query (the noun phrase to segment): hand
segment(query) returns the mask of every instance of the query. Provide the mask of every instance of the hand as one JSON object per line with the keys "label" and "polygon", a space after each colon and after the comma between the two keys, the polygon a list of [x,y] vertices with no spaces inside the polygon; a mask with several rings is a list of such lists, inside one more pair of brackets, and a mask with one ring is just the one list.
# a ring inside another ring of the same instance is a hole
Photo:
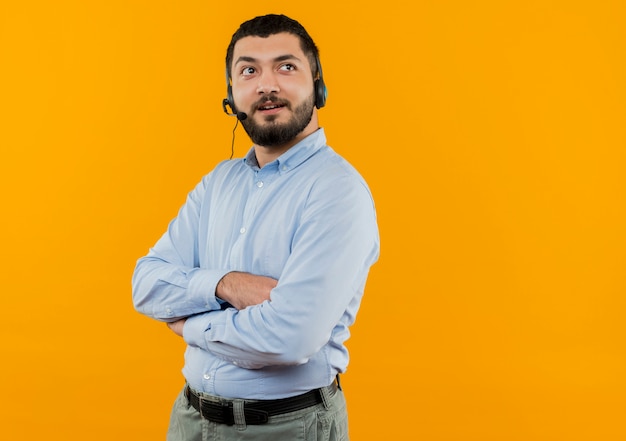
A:
{"label": "hand", "polygon": [[183,318],[174,322],[168,323],[167,324],[168,328],[169,328],[177,335],[181,337],[183,337],[183,328],[187,318]]}
{"label": "hand", "polygon": [[278,284],[277,280],[269,277],[240,272],[229,272],[219,282],[216,288],[216,295],[229,303],[239,310],[246,308],[246,307],[256,305],[270,299],[271,290]]}

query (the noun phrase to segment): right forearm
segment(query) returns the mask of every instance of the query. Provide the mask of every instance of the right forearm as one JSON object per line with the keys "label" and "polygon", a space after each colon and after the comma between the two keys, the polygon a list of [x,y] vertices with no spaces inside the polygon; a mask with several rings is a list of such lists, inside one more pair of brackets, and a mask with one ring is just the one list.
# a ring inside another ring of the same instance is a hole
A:
{"label": "right forearm", "polygon": [[239,310],[243,309],[249,306],[257,305],[271,299],[270,295],[272,290],[277,284],[278,280],[268,277],[241,272],[229,272],[222,277],[217,284],[215,292],[217,297],[229,303]]}

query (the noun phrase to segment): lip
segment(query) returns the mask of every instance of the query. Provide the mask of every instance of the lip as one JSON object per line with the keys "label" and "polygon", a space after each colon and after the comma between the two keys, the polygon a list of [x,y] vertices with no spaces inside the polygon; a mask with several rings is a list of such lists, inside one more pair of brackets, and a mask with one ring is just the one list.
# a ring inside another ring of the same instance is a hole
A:
{"label": "lip", "polygon": [[272,101],[266,101],[258,106],[257,110],[260,114],[267,115],[272,115],[277,114],[287,107],[285,103],[278,102]]}
{"label": "lip", "polygon": [[258,112],[263,115],[274,115],[279,113],[285,108],[281,107],[275,107],[277,108],[265,109],[258,109]]}

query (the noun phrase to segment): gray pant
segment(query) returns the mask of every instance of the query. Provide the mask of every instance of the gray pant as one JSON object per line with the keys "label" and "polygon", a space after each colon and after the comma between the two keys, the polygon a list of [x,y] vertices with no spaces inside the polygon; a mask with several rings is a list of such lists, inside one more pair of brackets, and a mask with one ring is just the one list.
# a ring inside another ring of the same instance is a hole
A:
{"label": "gray pant", "polygon": [[244,441],[348,441],[348,424],[345,397],[340,389],[331,397],[326,397],[325,402],[302,410],[270,417],[268,423],[260,425],[253,425],[237,424],[230,426],[225,424],[215,423],[202,418],[198,411],[189,405],[183,389],[176,399],[173,407],[166,441],[207,441],[218,440],[229,441],[233,440]]}

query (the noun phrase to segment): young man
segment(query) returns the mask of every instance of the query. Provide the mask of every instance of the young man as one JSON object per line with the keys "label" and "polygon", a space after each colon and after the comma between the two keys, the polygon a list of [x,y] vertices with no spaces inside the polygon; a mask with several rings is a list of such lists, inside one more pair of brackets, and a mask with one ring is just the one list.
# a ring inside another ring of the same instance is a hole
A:
{"label": "young man", "polygon": [[326,94],[316,45],[301,24],[282,15],[266,15],[244,22],[233,36],[226,55],[227,95],[226,103],[238,117],[254,144],[244,159],[224,161],[200,181],[156,245],[138,261],[133,278],[133,301],[137,310],[166,324],[187,343],[183,373],[187,383],[173,406],[168,441],[225,439],[250,440],[348,440],[347,409],[337,378],[348,366],[348,352],[344,345],[361,300],[368,271],[379,255],[379,239],[373,200],[368,187],[356,170],[326,145],[325,133],[318,125],[318,109],[325,104]]}

